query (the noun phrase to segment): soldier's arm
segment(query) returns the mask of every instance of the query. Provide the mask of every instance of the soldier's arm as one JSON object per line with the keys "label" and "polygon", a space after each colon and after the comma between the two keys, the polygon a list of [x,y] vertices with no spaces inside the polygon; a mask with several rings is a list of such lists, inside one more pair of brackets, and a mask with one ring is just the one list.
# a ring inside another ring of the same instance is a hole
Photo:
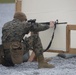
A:
{"label": "soldier's arm", "polygon": [[37,32],[46,30],[50,28],[50,25],[44,24],[35,23],[32,27],[31,25],[31,31],[33,31]]}
{"label": "soldier's arm", "polygon": [[50,21],[49,24],[44,24],[36,23],[30,28],[34,31],[37,32],[46,30],[50,28],[53,28],[54,26],[55,21],[54,23],[54,21]]}
{"label": "soldier's arm", "polygon": [[54,26],[54,23],[50,22],[49,26],[48,24],[42,24],[36,23],[30,24],[32,23],[27,22],[25,27],[27,31],[28,30],[34,32],[44,31],[45,30],[49,29],[49,28]]}

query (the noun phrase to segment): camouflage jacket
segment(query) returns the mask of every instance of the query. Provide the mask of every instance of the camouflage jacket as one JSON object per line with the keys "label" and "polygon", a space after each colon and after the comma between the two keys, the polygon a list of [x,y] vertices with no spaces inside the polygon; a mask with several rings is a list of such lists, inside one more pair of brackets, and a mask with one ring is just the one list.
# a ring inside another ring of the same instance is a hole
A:
{"label": "camouflage jacket", "polygon": [[22,22],[17,19],[13,19],[13,20],[6,23],[4,25],[2,29],[2,42],[15,41],[13,40],[17,41],[21,41],[24,35],[30,31],[35,32],[37,32],[45,30],[49,28],[49,25],[45,25],[36,23],[35,25],[31,26],[31,24],[27,22],[24,21]]}

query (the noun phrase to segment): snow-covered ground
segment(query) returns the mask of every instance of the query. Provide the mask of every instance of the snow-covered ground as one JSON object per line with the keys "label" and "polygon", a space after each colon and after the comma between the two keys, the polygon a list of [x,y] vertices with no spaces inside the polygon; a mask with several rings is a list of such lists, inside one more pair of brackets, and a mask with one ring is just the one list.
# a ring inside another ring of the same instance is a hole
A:
{"label": "snow-covered ground", "polygon": [[47,68],[38,69],[38,63],[36,62],[27,62],[17,65],[14,67],[5,67],[1,65],[0,66],[0,75],[76,75],[76,57],[71,58],[67,59],[66,59],[59,57],[55,56],[57,57],[52,57],[52,60],[47,63],[49,63],[55,65],[55,68],[50,69],[52,68],[49,69]]}

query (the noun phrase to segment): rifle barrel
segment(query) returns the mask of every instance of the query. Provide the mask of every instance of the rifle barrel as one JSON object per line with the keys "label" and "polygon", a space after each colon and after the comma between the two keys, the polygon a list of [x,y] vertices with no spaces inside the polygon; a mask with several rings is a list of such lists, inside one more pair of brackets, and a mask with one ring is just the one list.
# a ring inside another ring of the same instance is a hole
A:
{"label": "rifle barrel", "polygon": [[[49,26],[50,22],[42,22],[38,24],[48,24]],[[61,22],[59,23],[55,23],[58,24],[67,24],[67,22]]]}
{"label": "rifle barrel", "polygon": [[55,23],[58,24],[67,24],[67,22],[61,22],[59,23]]}
{"label": "rifle barrel", "polygon": [[38,24],[48,24],[49,26],[50,22],[42,22]]}

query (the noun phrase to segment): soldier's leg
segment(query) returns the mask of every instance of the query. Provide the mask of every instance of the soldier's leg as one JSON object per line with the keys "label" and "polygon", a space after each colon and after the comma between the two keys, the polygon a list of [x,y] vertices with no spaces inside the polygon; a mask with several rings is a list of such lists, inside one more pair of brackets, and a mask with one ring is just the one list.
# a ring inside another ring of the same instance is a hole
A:
{"label": "soldier's leg", "polygon": [[35,54],[32,50],[31,56],[30,54],[28,61],[30,62],[37,61],[37,59]]}
{"label": "soldier's leg", "polygon": [[43,49],[41,41],[38,34],[36,34],[33,38],[33,51],[35,52],[36,56],[38,59],[38,68],[52,68],[55,67],[51,64],[48,64],[44,59],[43,53]]}
{"label": "soldier's leg", "polygon": [[25,38],[22,43],[23,43],[23,48],[24,52],[23,57],[23,62],[27,62],[30,56],[29,50],[31,49],[31,43],[29,42],[29,38],[31,41],[31,37],[27,38]]}
{"label": "soldier's leg", "polygon": [[[34,34],[28,38],[28,50],[33,50],[33,38]],[[31,55],[29,55],[29,59],[28,60],[29,62],[36,61],[37,61],[37,59],[34,52],[32,51]]]}
{"label": "soldier's leg", "polygon": [[15,41],[11,43],[10,50],[12,60],[14,64],[21,64],[23,61],[23,54],[22,43],[18,41]]}
{"label": "soldier's leg", "polygon": [[14,64],[11,58],[10,49],[10,44],[8,43],[4,43],[3,46],[3,50],[4,54],[2,62],[2,65],[10,67],[8,66],[14,66]]}
{"label": "soldier's leg", "polygon": [[13,42],[3,43],[4,51],[4,58],[3,65],[6,66],[15,66],[13,65],[18,64],[22,63],[23,59],[22,56],[23,58],[23,52],[21,43],[17,41]]}
{"label": "soldier's leg", "polygon": [[29,43],[28,42],[26,43],[26,40],[25,40],[22,42],[23,46],[23,62],[27,62],[29,58],[29,51],[27,45],[25,45]]}

